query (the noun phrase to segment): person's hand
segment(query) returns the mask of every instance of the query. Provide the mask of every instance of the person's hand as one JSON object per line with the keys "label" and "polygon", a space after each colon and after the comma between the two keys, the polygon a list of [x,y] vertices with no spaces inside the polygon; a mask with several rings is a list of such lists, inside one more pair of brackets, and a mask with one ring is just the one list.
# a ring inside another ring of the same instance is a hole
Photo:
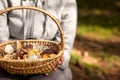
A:
{"label": "person's hand", "polygon": [[63,55],[60,59],[59,61],[58,59],[58,64],[61,65],[62,64],[64,60],[64,56]]}
{"label": "person's hand", "polygon": [[[60,59],[58,59],[58,65],[61,65],[62,64],[64,60],[64,56],[62,55]],[[53,69],[55,70],[54,71],[58,68],[57,67]]]}

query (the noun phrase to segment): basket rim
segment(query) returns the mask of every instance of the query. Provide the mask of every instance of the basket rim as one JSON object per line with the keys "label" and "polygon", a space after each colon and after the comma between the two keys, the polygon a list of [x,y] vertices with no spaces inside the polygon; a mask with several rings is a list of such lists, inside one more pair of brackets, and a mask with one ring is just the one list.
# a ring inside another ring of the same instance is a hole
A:
{"label": "basket rim", "polygon": [[21,59],[19,60],[15,59],[3,60],[5,59],[0,59],[0,62],[19,62],[23,63],[24,61],[24,63],[28,62],[26,63],[31,62],[29,63],[34,62],[36,62],[49,60],[56,59],[62,56],[63,51],[60,51],[59,54],[52,58],[45,58],[33,59],[30,60],[26,59]]}
{"label": "basket rim", "polygon": [[[32,59],[31,60],[25,59],[21,59],[19,60],[15,59],[3,60],[5,59],[0,59],[0,61],[13,62],[28,62],[41,61],[49,60],[58,58],[63,55],[64,50],[61,49],[61,47],[58,42],[47,40],[36,40],[31,39],[27,40],[18,40],[22,42],[34,41],[38,42],[42,41],[56,44],[57,45],[60,47],[60,51],[59,49],[58,54],[54,57],[50,58],[46,58]],[[0,49],[1,47],[1,46],[7,44],[8,43],[12,43],[16,41],[17,40],[11,40],[9,41],[3,42],[0,44]]]}
{"label": "basket rim", "polygon": [[[28,39],[24,40],[18,40],[18,41],[22,42],[26,41],[30,42],[31,41],[38,41],[36,42],[41,41],[53,43],[57,45],[60,45],[60,43],[55,41],[49,40],[37,39]],[[17,41],[17,39],[16,40],[12,40],[6,41],[0,43],[0,46],[1,48],[1,45],[8,44],[6,43],[11,43]],[[61,48],[62,48],[62,47],[61,46]]]}

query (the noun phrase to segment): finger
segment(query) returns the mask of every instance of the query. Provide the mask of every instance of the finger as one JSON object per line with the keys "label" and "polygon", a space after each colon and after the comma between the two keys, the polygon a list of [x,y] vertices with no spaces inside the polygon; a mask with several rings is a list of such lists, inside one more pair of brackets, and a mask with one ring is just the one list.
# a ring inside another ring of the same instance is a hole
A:
{"label": "finger", "polygon": [[60,64],[61,65],[64,60],[64,57],[63,56],[59,59],[58,64]]}
{"label": "finger", "polygon": [[53,71],[54,71],[58,68],[54,68]]}
{"label": "finger", "polygon": [[67,50],[67,48],[64,48],[64,50]]}
{"label": "finger", "polygon": [[60,59],[63,63],[64,60],[64,57],[63,55]]}
{"label": "finger", "polygon": [[62,61],[59,61],[58,64],[61,65],[62,63]]}

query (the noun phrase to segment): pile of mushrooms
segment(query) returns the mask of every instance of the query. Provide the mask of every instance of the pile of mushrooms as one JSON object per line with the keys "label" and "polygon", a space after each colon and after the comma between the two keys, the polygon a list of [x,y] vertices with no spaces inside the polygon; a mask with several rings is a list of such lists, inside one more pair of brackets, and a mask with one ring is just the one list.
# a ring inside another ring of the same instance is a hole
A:
{"label": "pile of mushrooms", "polygon": [[3,59],[27,59],[31,60],[32,59],[47,58],[51,58],[56,56],[57,54],[56,50],[55,50],[48,48],[44,49],[40,49],[40,46],[42,45],[34,45],[30,44],[24,45],[19,41],[17,40],[14,45],[14,46],[10,44],[6,45],[4,49],[4,51],[6,55],[4,55]]}

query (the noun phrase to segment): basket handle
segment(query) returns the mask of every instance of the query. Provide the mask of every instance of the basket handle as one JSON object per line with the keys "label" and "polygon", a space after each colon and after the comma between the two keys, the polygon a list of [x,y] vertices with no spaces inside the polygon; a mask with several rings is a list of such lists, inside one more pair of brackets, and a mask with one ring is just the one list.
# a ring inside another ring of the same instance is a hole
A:
{"label": "basket handle", "polygon": [[58,20],[52,15],[48,12],[40,8],[29,6],[13,6],[15,7],[10,7],[0,11],[0,15],[4,13],[8,12],[12,10],[23,9],[28,9],[35,10],[39,12],[41,12],[49,16],[56,24],[60,32],[61,42],[60,41],[61,49],[65,50],[64,49],[64,35],[63,37],[64,34]]}

